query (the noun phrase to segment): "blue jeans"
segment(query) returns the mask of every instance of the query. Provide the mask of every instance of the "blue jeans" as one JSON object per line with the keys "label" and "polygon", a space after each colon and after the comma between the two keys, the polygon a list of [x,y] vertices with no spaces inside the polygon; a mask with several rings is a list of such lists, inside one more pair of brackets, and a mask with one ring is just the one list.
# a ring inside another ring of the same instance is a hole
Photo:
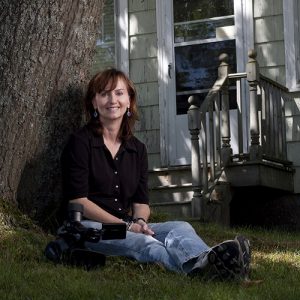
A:
{"label": "blue jeans", "polygon": [[[144,234],[127,231],[126,239],[114,240],[102,240],[97,243],[86,242],[86,246],[90,249],[101,253],[108,256],[123,256],[135,259],[139,262],[144,263],[150,262],[162,264],[166,269],[182,273],[188,273],[190,272],[196,258],[205,254],[210,249],[196,233],[192,226],[188,223],[183,221],[170,221],[162,223],[148,223],[149,227],[155,232],[155,236],[144,235]],[[86,220],[81,222],[87,227],[101,229],[101,223]]]}

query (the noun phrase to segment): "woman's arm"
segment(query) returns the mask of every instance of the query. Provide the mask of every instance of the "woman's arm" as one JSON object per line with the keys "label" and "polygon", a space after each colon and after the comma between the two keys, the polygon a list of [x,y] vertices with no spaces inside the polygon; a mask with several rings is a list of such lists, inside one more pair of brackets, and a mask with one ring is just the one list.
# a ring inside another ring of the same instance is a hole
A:
{"label": "woman's arm", "polygon": [[148,204],[134,203],[133,204],[133,219],[142,218],[147,222],[150,215],[150,209]]}
{"label": "woman's arm", "polygon": [[137,221],[132,225],[132,226],[130,230],[131,231],[137,232],[149,235],[154,235],[154,233],[150,228],[147,223],[148,219],[150,215],[150,209],[148,204],[134,203],[133,204],[133,219]]}
{"label": "woman's arm", "polygon": [[[79,198],[71,200],[70,199],[70,203],[77,203],[83,205],[84,209],[83,215],[88,219],[103,223],[127,223],[122,220],[112,215],[98,206],[87,198],[84,198]],[[144,204],[134,203],[133,208],[134,213],[133,215],[134,219],[141,218],[147,221],[150,215],[150,209],[148,205]],[[128,230],[133,232],[146,234],[153,235],[154,233],[143,220],[139,219],[136,223],[132,223],[132,224]]]}
{"label": "woman's arm", "polygon": [[70,203],[78,203],[83,205],[84,209],[83,215],[88,219],[103,223],[125,223],[124,221],[114,216],[103,209],[88,199],[89,198],[83,197],[85,198],[79,198],[71,200],[70,199]]}

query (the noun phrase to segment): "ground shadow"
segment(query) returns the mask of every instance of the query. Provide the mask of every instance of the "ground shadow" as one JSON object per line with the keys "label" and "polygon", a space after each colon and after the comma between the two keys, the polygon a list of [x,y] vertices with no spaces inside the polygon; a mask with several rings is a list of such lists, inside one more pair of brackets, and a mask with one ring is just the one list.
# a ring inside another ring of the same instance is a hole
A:
{"label": "ground shadow", "polygon": [[61,173],[60,160],[61,153],[64,146],[70,133],[80,126],[83,117],[82,108],[82,90],[77,86],[70,86],[54,96],[51,104],[49,104],[46,112],[40,125],[41,129],[39,133],[40,144],[38,148],[38,153],[35,154],[31,160],[27,162],[23,170],[17,192],[17,199],[20,209],[27,214],[45,228],[54,226],[59,222],[60,216],[58,213],[60,204],[62,201]]}
{"label": "ground shadow", "polygon": [[290,194],[279,190],[262,187],[252,187],[234,188],[234,195],[230,207],[230,211],[231,225],[236,225],[243,226],[248,225],[265,227],[270,228],[284,228],[290,230],[296,230],[300,229],[300,222],[299,218],[300,212],[300,194]]}

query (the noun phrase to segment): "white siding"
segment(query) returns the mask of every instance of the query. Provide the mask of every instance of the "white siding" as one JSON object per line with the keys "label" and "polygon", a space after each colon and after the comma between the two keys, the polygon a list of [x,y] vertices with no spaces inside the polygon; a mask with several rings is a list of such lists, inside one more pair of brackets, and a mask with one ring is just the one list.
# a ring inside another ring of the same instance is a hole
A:
{"label": "white siding", "polygon": [[130,75],[131,81],[132,79],[134,83],[148,83],[157,81],[157,59],[155,58],[147,58],[145,59],[141,59],[131,60],[130,58]]}
{"label": "white siding", "polygon": [[254,0],[254,17],[260,17],[274,15],[282,14],[282,1],[280,0]]}
{"label": "white siding", "polygon": [[254,17],[255,47],[257,51],[257,57],[260,67],[261,73],[282,84],[285,85],[285,59],[284,38],[283,15],[282,0],[272,0],[268,1],[262,0],[254,0]]}
{"label": "white siding", "polygon": [[147,34],[136,36],[132,36],[130,39],[130,48],[131,52],[130,53],[130,58],[132,59],[145,58],[153,57],[157,57],[157,38],[156,33],[150,33],[152,34]]}
{"label": "white siding", "polygon": [[149,157],[149,168],[160,167],[160,139],[159,110],[158,87],[157,52],[157,44],[155,0],[128,0],[129,12],[129,63],[130,77],[137,87],[140,120],[136,126],[136,136],[142,140],[147,146]]}
{"label": "white siding", "polygon": [[143,83],[137,84],[135,85],[137,90],[138,96],[138,101],[139,107],[142,107],[152,105],[158,105],[159,101],[158,96],[158,82],[152,82],[148,83]]}
{"label": "white siding", "polygon": [[140,107],[139,110],[140,120],[137,125],[136,128],[137,132],[138,131],[159,130],[159,111],[158,106],[147,106],[143,107]]}
{"label": "white siding", "polygon": [[[255,47],[257,51],[257,57],[260,67],[261,73],[270,78],[286,86],[286,78],[288,77],[286,73],[285,39],[288,38],[283,34],[294,34],[284,30],[283,5],[289,5],[283,0],[254,0],[254,21],[255,43]],[[295,193],[300,193],[300,115],[300,99],[294,94],[292,94],[291,100],[286,103],[286,117],[287,149],[288,159],[292,161],[296,172],[295,171],[294,181]]]}

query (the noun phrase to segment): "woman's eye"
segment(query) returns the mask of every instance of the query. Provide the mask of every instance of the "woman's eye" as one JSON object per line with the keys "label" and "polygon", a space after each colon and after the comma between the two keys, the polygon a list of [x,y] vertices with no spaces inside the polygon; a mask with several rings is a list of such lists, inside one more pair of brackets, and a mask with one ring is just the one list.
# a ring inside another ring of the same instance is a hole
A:
{"label": "woman's eye", "polygon": [[100,95],[102,97],[106,97],[107,96],[107,92],[101,92]]}
{"label": "woman's eye", "polygon": [[123,94],[123,92],[116,92],[117,97],[118,96],[122,96]]}

